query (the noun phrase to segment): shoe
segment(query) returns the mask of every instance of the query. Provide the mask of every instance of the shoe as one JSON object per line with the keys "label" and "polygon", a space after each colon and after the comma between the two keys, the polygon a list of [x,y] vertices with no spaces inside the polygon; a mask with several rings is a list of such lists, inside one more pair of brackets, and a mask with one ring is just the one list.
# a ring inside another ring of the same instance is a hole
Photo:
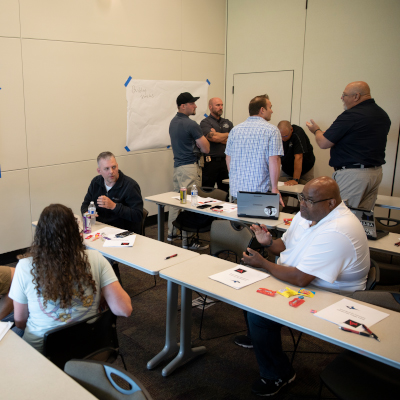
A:
{"label": "shoe", "polygon": [[208,248],[209,247],[208,243],[207,245],[203,245],[198,239],[194,238],[189,242],[189,246],[188,243],[188,242],[183,241],[182,246],[182,248],[197,251],[204,250]]}
{"label": "shoe", "polygon": [[293,370],[286,379],[275,379],[271,380],[262,378],[259,378],[252,386],[252,392],[259,396],[272,396],[278,393],[281,388],[294,381],[296,377],[295,371]]}
{"label": "shoe", "polygon": [[168,235],[167,240],[167,241],[172,242],[180,238],[180,236],[176,234],[172,234],[174,235]]}
{"label": "shoe", "polygon": [[238,345],[239,346],[250,349],[254,348],[253,347],[252,340],[246,335],[239,335],[241,336],[236,336],[234,339],[234,343]]}

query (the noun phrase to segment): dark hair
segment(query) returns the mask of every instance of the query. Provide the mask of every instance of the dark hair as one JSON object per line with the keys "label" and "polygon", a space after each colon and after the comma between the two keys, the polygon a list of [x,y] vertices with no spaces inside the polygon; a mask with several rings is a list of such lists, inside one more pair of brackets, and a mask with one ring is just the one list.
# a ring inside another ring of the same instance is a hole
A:
{"label": "dark hair", "polygon": [[93,279],[90,266],[78,225],[77,221],[71,209],[61,204],[51,204],[42,211],[37,226],[33,242],[28,254],[33,257],[33,267],[31,272],[37,293],[43,297],[45,308],[48,301],[60,301],[60,308],[71,307],[73,296],[83,300],[86,287],[91,287],[95,295],[96,285]]}
{"label": "dark hair", "polygon": [[97,162],[98,164],[101,159],[110,159],[108,158],[114,157],[115,158],[114,154],[108,151],[106,151],[101,153],[100,153],[97,158]]}
{"label": "dark hair", "polygon": [[257,96],[252,99],[249,104],[249,115],[251,116],[258,115],[260,111],[261,107],[267,108],[267,104],[266,100],[269,99],[268,95],[267,94],[263,95]]}

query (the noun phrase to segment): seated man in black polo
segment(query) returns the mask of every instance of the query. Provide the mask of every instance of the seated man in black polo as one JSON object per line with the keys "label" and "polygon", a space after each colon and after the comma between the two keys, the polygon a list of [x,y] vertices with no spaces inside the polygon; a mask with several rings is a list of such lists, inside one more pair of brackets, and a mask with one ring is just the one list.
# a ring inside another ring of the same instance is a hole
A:
{"label": "seated man in black polo", "polygon": [[314,171],[315,157],[313,152],[313,148],[308,137],[302,128],[296,125],[291,125],[289,121],[282,120],[278,125],[282,137],[284,154],[281,158],[282,171],[281,172],[281,178],[287,178],[285,184],[290,186],[298,184],[298,183],[305,184],[314,178]]}
{"label": "seated man in black polo", "polygon": [[[98,166],[97,171],[99,175],[94,178],[91,182],[81,207],[81,214],[87,212],[91,200],[95,203],[99,221],[118,228],[131,231],[140,234],[143,215],[143,203],[140,188],[136,181],[124,174],[119,169],[114,155],[110,152],[102,152],[97,158],[97,162]],[[115,268],[114,269],[119,279],[119,271]]]}

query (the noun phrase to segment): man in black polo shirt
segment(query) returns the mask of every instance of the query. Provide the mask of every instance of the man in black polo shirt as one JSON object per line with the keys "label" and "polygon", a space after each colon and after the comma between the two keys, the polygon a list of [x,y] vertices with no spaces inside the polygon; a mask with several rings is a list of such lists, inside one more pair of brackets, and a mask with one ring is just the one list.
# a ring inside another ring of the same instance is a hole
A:
{"label": "man in black polo shirt", "polygon": [[315,134],[317,144],[323,149],[331,148],[329,165],[336,169],[332,177],[339,184],[342,199],[347,200],[350,207],[372,210],[376,201],[378,189],[382,179],[382,166],[385,162],[385,151],[388,133],[390,128],[391,122],[386,112],[376,104],[370,93],[370,89],[367,83],[360,81],[356,81],[347,85],[341,97],[345,110],[324,133],[312,119],[306,124],[310,131]]}
{"label": "man in black polo shirt", "polygon": [[[195,115],[197,107],[195,103],[200,97],[193,97],[189,92],[184,92],[179,95],[176,100],[178,109],[176,116],[171,120],[169,131],[174,158],[173,186],[173,190],[179,193],[181,187],[188,187],[194,184],[198,187],[201,187],[202,177],[202,170],[199,164],[199,159],[200,151],[207,154],[210,149],[209,143],[203,135],[201,128],[197,123],[189,118],[190,115]],[[178,237],[175,231],[176,229],[172,223],[178,216],[180,209],[177,207],[170,207],[168,222],[168,241],[173,241]],[[193,240],[189,244],[185,231],[183,235],[182,247],[194,250],[203,250],[209,246],[201,246],[200,243]]]}
{"label": "man in black polo shirt", "polygon": [[298,184],[298,183],[305,184],[314,178],[314,169],[315,157],[313,152],[313,148],[308,137],[302,128],[296,125],[291,125],[289,121],[283,120],[277,125],[282,137],[284,154],[281,158],[282,171],[281,172],[281,178],[286,178],[287,180],[284,184],[290,186]]}
{"label": "man in black polo shirt", "polygon": [[219,98],[211,98],[209,101],[209,105],[210,115],[201,121],[200,126],[205,136],[210,143],[210,152],[205,158],[205,162],[202,173],[202,185],[206,187],[214,187],[216,182],[218,188],[227,192],[229,191],[229,185],[222,183],[222,180],[229,178],[229,175],[226,164],[225,153],[226,144],[229,133],[233,127],[232,122],[221,117],[223,113],[223,101]]}

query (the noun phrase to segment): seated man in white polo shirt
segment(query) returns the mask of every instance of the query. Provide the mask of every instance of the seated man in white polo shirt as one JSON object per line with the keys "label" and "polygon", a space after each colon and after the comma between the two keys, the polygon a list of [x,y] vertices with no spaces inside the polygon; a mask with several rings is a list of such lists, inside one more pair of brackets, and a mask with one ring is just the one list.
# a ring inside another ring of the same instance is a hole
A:
{"label": "seated man in white polo shirt", "polygon": [[[341,200],[339,188],[333,178],[321,177],[308,182],[299,196],[300,212],[294,217],[290,227],[280,239],[274,240],[264,225],[251,227],[259,242],[268,247],[272,254],[280,257],[276,264],[268,261],[254,250],[248,249],[249,255],[243,254],[244,264],[265,269],[276,278],[297,286],[304,287],[310,284],[323,289],[344,295],[348,295],[357,290],[364,290],[370,265],[369,248],[364,230],[359,221]],[[248,340],[254,349],[260,369],[261,378],[254,383],[252,389],[255,394],[266,396],[276,394],[280,388],[293,381],[296,375],[287,357],[282,350],[280,324],[248,312],[247,319],[250,336]]]}

